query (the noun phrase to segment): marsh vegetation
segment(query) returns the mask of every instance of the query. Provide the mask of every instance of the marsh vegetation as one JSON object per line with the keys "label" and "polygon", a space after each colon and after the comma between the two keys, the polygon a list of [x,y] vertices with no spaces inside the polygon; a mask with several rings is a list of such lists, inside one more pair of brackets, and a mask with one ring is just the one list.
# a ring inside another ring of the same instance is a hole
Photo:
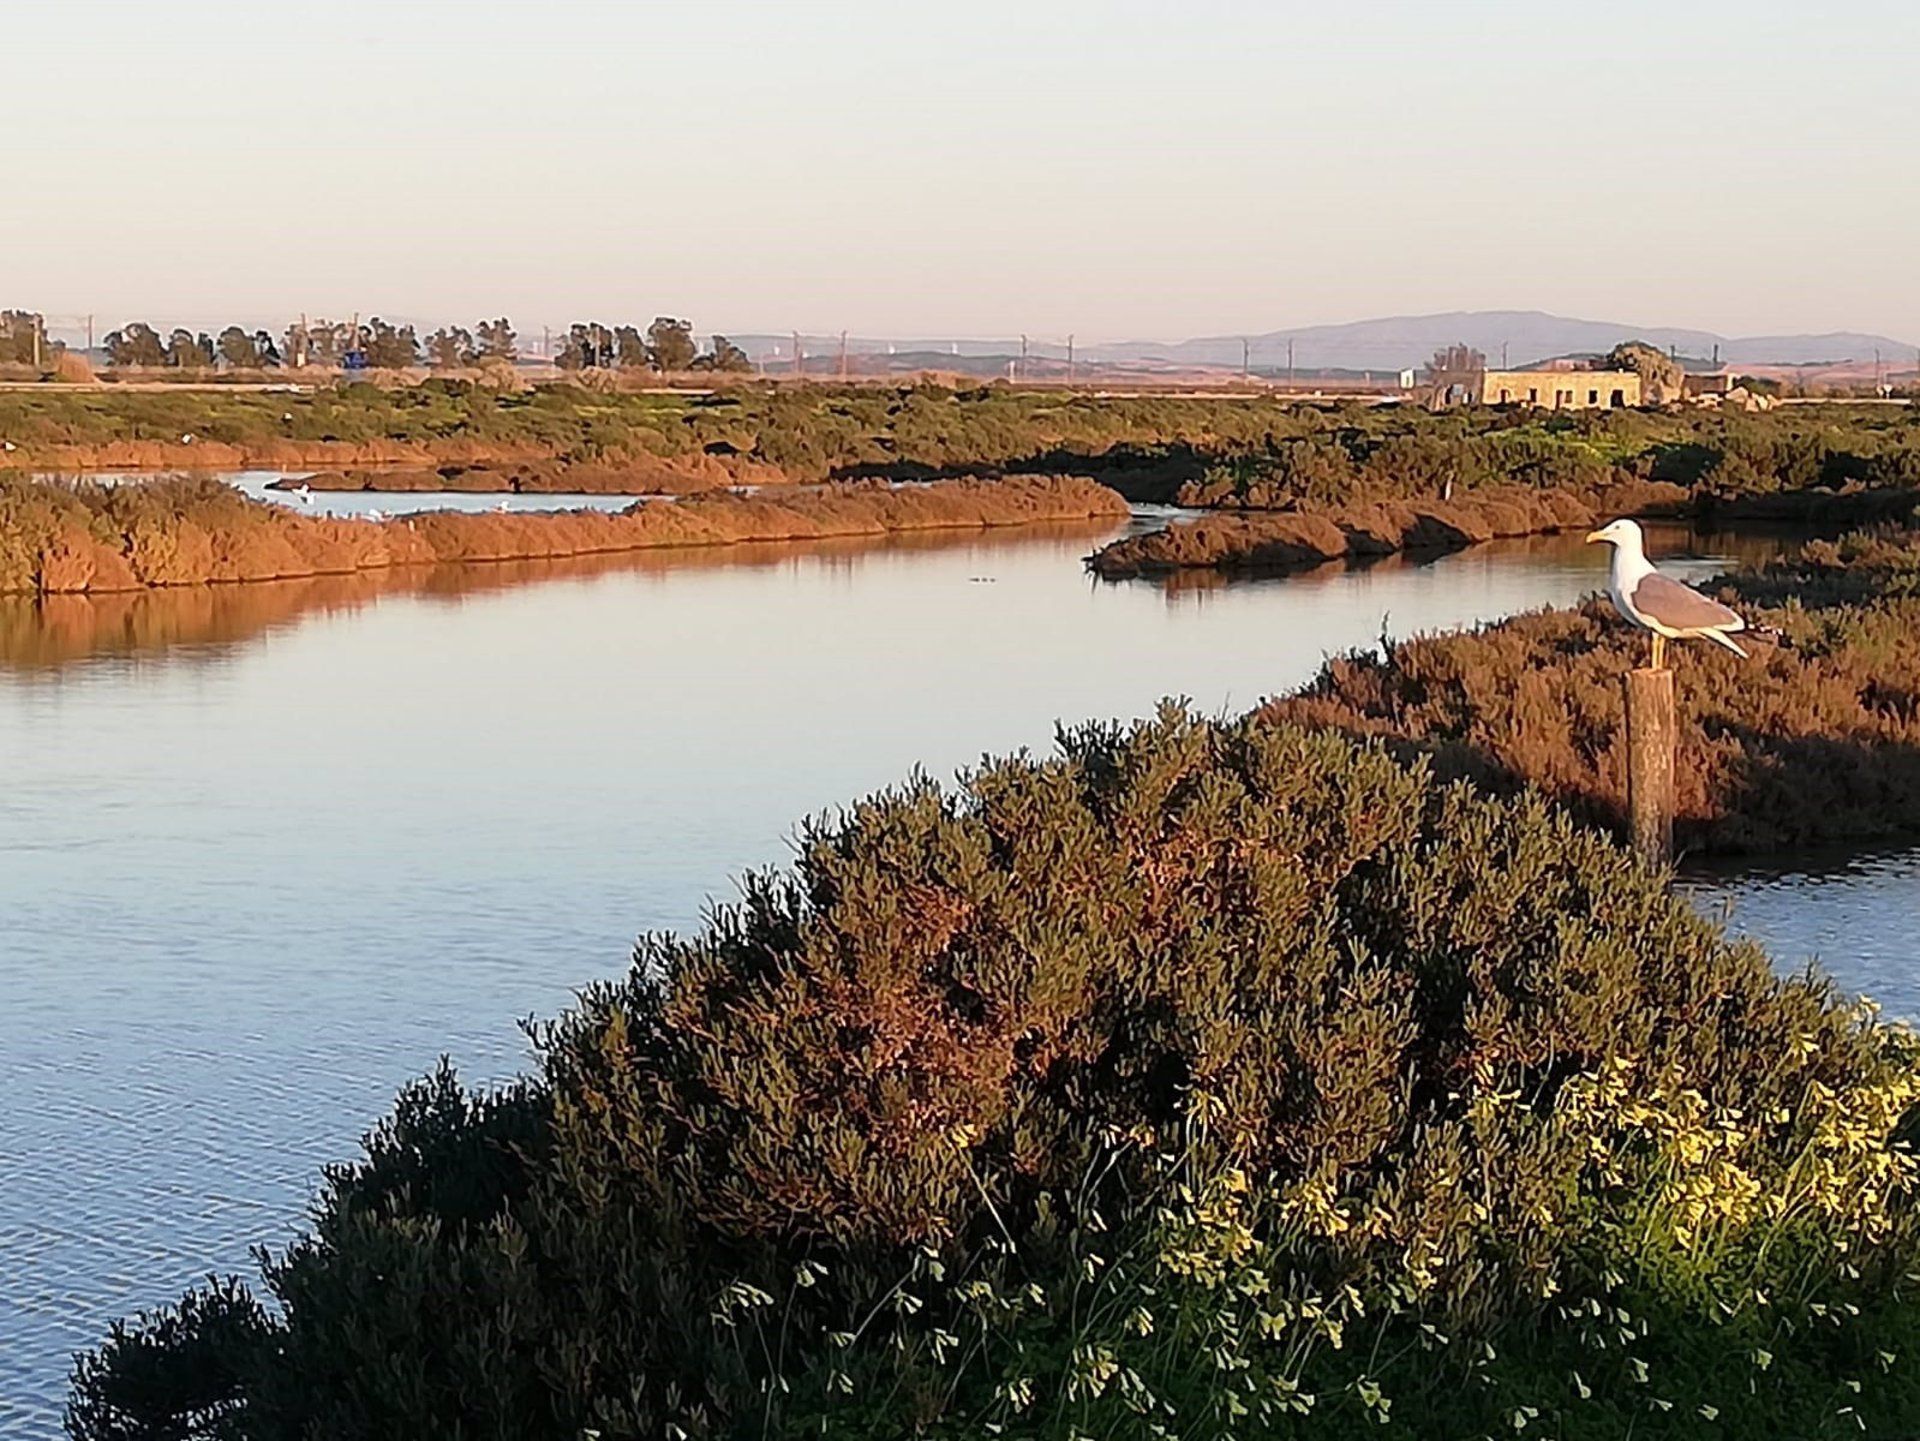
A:
{"label": "marsh vegetation", "polygon": [[784,494],[740,495],[723,491],[672,502],[640,503],[618,512],[580,510],[531,514],[479,514],[433,511],[381,522],[316,518],[250,499],[224,483],[202,479],[111,485],[0,480],[0,591],[56,594],[275,579],[455,562],[545,559],[642,550],[1013,525],[1094,517],[1124,518],[1127,507],[1112,491],[1087,480],[1064,476],[1014,477],[899,487],[876,481]]}
{"label": "marsh vegetation", "polygon": [[406,1091],[357,1164],[332,1169],[305,1238],[264,1258],[258,1285],[224,1280],[124,1327],[78,1367],[70,1425],[81,1440],[211,1433],[270,1441],[321,1434],[802,1436],[1363,1435],[1449,1437],[1529,1428],[1571,1437],[1683,1437],[1720,1425],[1807,1436],[1909,1416],[1920,1400],[1906,1117],[1920,1091],[1913,1041],[1809,978],[1777,979],[1756,947],[1728,942],[1636,861],[1535,796],[1493,799],[1335,734],[1264,721],[1214,725],[1171,709],[1141,726],[1067,731],[1053,757],[988,761],[952,791],[918,780],[806,828],[791,871],[753,876],[698,936],[645,938],[624,981],[589,988],[578,1009],[537,1030],[540,1074],[501,1093],[467,1095],[445,1069]]}

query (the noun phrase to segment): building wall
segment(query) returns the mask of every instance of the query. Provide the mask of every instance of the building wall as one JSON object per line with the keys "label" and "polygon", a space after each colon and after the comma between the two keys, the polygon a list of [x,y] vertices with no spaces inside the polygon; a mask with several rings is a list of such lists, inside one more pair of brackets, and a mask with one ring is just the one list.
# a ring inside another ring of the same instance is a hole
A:
{"label": "building wall", "polygon": [[1683,393],[1688,396],[1707,394],[1725,395],[1734,388],[1736,378],[1730,370],[1710,373],[1687,373],[1684,378]]}
{"label": "building wall", "polygon": [[1642,404],[1642,382],[1637,371],[1530,370],[1526,371],[1489,371],[1483,374],[1478,401],[1484,404],[1529,404],[1548,409],[1636,407]]}

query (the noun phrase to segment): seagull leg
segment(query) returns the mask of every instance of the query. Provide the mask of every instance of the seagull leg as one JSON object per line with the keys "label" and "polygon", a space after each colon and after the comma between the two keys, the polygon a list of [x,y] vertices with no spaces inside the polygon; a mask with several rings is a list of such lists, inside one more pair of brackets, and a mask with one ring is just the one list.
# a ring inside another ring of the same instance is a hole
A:
{"label": "seagull leg", "polygon": [[1665,637],[1657,631],[1653,633],[1653,645],[1652,668],[1656,670],[1665,668]]}

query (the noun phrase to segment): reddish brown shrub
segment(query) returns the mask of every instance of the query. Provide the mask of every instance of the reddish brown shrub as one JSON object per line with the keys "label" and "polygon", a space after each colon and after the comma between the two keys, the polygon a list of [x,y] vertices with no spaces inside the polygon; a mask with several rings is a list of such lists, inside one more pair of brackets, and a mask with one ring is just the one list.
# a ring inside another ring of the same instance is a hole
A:
{"label": "reddish brown shrub", "polygon": [[379,523],[306,517],[249,499],[213,481],[73,488],[14,481],[0,488],[0,591],[72,592],[280,578],[426,563],[539,559],[676,547],[857,536],[1093,518],[1124,519],[1127,507],[1114,491],[1077,477],[1033,476],[894,487],[882,482],[847,483],[777,495],[717,492],[680,501],[647,502],[617,513],[582,511],[500,514],[426,513]]}
{"label": "reddish brown shrub", "polygon": [[[1682,645],[1674,652],[1681,722],[1676,839],[1684,849],[1740,852],[1920,833],[1920,595],[1888,589],[1864,602],[1861,576],[1846,577],[1841,550],[1811,546],[1805,559],[1734,579],[1722,593],[1738,603],[1746,592],[1777,597],[1797,574],[1804,595],[1772,610],[1745,605],[1752,620],[1780,628],[1778,641],[1754,636],[1747,661],[1705,644]],[[1467,633],[1422,638],[1395,646],[1386,654],[1335,658],[1306,690],[1267,704],[1267,717],[1395,741],[1404,751],[1429,753],[1444,774],[1468,777],[1504,792],[1529,783],[1587,816],[1617,826],[1623,818],[1625,794],[1622,675],[1646,660],[1646,638],[1599,600],[1579,610],[1536,612]],[[1920,575],[1913,550],[1864,543],[1851,553],[1896,578]],[[1840,592],[1853,603],[1819,603]]]}

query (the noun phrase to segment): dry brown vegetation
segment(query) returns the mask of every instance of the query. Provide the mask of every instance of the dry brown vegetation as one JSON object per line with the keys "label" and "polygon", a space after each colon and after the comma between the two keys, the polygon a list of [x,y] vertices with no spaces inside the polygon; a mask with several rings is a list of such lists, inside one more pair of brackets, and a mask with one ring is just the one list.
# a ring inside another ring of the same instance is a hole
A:
{"label": "dry brown vegetation", "polygon": [[[1779,628],[1778,638],[1753,637],[1748,662],[1704,644],[1680,646],[1674,657],[1681,721],[1676,842],[1685,850],[1741,853],[1920,834],[1920,531],[1810,544],[1792,559],[1727,578],[1716,589],[1757,623]],[[1266,705],[1266,717],[1385,739],[1404,751],[1429,755],[1440,770],[1507,792],[1529,783],[1590,819],[1617,826],[1624,815],[1625,757],[1621,676],[1647,659],[1645,637],[1598,600],[1578,610],[1530,613],[1468,633],[1427,637],[1392,646],[1385,654],[1334,658],[1309,688]]]}
{"label": "dry brown vegetation", "polygon": [[1114,579],[1192,569],[1267,571],[1317,565],[1335,559],[1381,555],[1400,551],[1454,549],[1489,540],[1586,527],[1603,515],[1677,513],[1689,499],[1683,487],[1655,482],[1614,484],[1589,492],[1492,488],[1447,501],[1394,499],[1292,509],[1224,512],[1112,543],[1089,559],[1089,567],[1105,578]]}
{"label": "dry brown vegetation", "polygon": [[174,481],[109,487],[26,482],[0,483],[0,592],[60,593],[137,590],[145,587],[265,580],[447,562],[530,560],[654,549],[1015,525],[1083,518],[1124,519],[1126,506],[1115,493],[1084,478],[1045,476],[893,487],[881,482],[852,483],[776,497],[722,492],[688,499],[642,503],[617,513],[581,511],[483,515],[431,512],[379,522],[306,517],[252,500],[216,481]]}

